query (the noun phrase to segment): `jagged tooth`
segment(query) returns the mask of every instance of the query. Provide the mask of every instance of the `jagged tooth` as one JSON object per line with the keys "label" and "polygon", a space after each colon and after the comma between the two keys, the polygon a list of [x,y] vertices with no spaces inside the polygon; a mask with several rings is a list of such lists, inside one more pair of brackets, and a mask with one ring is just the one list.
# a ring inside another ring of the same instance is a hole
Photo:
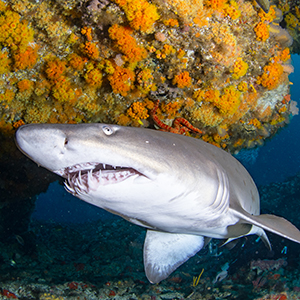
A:
{"label": "jagged tooth", "polygon": [[82,193],[80,189],[76,186],[75,187],[75,193],[78,195],[82,195]]}
{"label": "jagged tooth", "polygon": [[93,178],[94,179],[92,174],[92,170],[91,168],[88,172],[88,182],[93,182]]}
{"label": "jagged tooth", "polygon": [[101,184],[102,178],[102,172],[100,168],[99,173],[99,178],[98,176],[99,180],[98,179],[99,183],[100,184]]}
{"label": "jagged tooth", "polygon": [[77,187],[82,188],[82,186],[80,182],[78,177],[77,176],[75,183],[75,189]]}
{"label": "jagged tooth", "polygon": [[80,187],[84,185],[82,179],[81,175],[82,177],[81,173],[81,169],[78,174],[78,178],[80,186]]}
{"label": "jagged tooth", "polygon": [[97,180],[95,176],[95,174],[94,176],[92,171],[91,169],[88,173],[88,181],[87,186],[92,186],[97,185]]}
{"label": "jagged tooth", "polygon": [[68,181],[64,181],[64,185],[66,190],[68,191],[66,192],[71,192],[69,193],[74,194],[74,189],[70,188],[72,187],[66,182]]}
{"label": "jagged tooth", "polygon": [[80,184],[78,178],[75,178],[74,187],[74,188]]}

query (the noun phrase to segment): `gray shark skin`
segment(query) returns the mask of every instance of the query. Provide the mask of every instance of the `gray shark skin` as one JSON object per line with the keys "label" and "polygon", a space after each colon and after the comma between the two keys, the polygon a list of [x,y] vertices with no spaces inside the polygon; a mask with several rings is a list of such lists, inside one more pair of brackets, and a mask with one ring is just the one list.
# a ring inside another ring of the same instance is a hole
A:
{"label": "gray shark skin", "polygon": [[225,239],[231,240],[251,234],[258,234],[267,246],[271,247],[264,230],[270,231],[300,244],[300,231],[285,219],[272,215],[260,215],[260,203],[258,191],[251,177],[243,166],[228,153],[203,141],[189,137],[155,130],[104,124],[82,124],[78,125],[58,124],[32,124],[20,127],[16,134],[16,141],[20,150],[39,165],[66,178],[66,189],[75,196],[89,203],[121,216],[130,222],[145,227],[147,231],[144,247],[144,265],[147,278],[152,283],[157,283],[166,278],[177,268],[200,250],[210,238]]}

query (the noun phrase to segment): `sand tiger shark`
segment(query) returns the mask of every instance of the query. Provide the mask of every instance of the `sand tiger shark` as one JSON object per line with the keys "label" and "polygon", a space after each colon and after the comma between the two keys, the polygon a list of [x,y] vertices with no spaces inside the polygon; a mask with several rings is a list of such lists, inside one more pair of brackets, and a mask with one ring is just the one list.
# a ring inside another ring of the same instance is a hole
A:
{"label": "sand tiger shark", "polygon": [[261,237],[267,246],[271,247],[264,229],[296,242],[300,243],[300,231],[288,221],[283,218],[267,214],[260,215],[260,200],[256,185],[247,171],[235,158],[225,151],[198,139],[162,131],[96,123],[98,124],[34,124],[21,126],[16,133],[16,141],[20,150],[39,165],[65,178],[66,189],[75,196],[85,201],[108,211],[147,229],[144,247],[144,264],[146,276],[151,283],[157,283],[166,278],[177,268],[200,250],[210,238],[233,240],[246,235],[255,234]]}

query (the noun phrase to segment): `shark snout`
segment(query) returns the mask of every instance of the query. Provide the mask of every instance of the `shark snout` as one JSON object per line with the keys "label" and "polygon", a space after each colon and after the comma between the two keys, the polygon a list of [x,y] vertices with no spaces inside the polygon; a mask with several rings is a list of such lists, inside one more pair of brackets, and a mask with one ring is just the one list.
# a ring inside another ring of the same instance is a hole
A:
{"label": "shark snout", "polygon": [[29,125],[24,125],[19,128],[18,129],[16,133],[16,141],[17,145],[21,151],[27,153],[25,154],[30,154],[30,149],[32,149],[41,145],[42,145],[43,141],[45,138],[45,132],[40,130],[42,123],[40,126],[37,124],[27,124]]}
{"label": "shark snout", "polygon": [[27,154],[26,150],[28,147],[28,140],[30,140],[30,136],[28,128],[29,125],[24,125],[20,127],[19,127],[17,131],[16,132],[15,136],[16,144],[20,151],[26,154]]}
{"label": "shark snout", "polygon": [[20,151],[37,163],[52,171],[58,169],[60,161],[64,154],[65,150],[65,146],[66,134],[59,127],[53,126],[49,124],[29,124],[20,127],[17,131],[15,137],[17,145]]}

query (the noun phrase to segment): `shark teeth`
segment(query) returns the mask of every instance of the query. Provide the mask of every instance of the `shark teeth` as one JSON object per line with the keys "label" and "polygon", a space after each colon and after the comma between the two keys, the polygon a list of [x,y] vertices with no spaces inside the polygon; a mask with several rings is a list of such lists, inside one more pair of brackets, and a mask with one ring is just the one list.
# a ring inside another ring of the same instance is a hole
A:
{"label": "shark teeth", "polygon": [[55,173],[62,176],[66,178],[65,187],[67,191],[76,196],[80,196],[96,190],[101,186],[118,183],[134,175],[140,174],[137,171],[131,168],[112,166],[107,164],[91,163],[85,163],[83,164],[79,164],[60,170],[56,171]]}

